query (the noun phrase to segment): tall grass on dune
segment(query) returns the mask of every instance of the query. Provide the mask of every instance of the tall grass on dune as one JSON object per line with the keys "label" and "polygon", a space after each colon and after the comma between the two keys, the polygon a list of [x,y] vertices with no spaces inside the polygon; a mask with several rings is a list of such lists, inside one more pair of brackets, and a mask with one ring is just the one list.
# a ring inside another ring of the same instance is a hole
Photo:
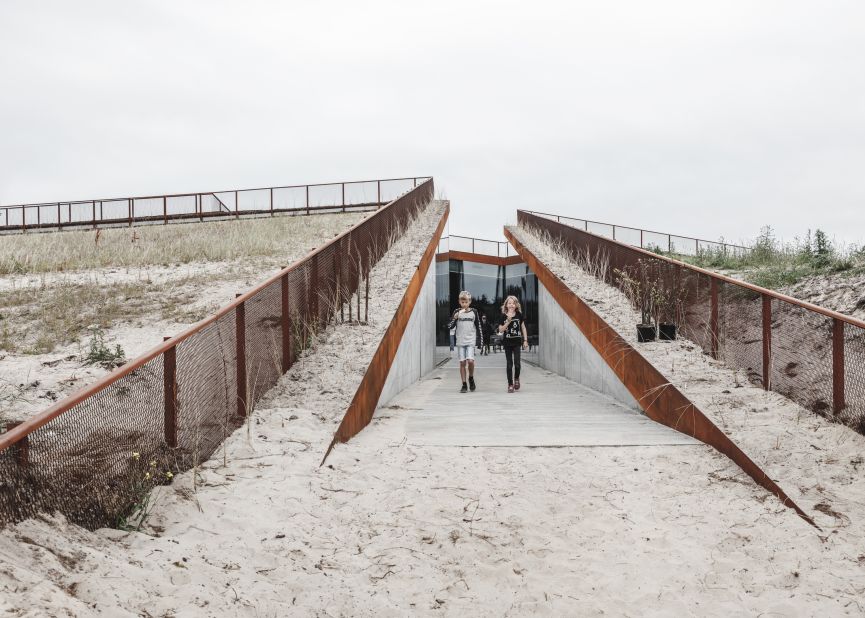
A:
{"label": "tall grass on dune", "polygon": [[0,276],[72,271],[109,267],[128,267],[199,262],[228,261],[251,257],[276,256],[284,253],[286,244],[297,238],[329,239],[356,223],[369,213],[341,213],[309,216],[280,216],[269,218],[197,223],[162,225],[10,235],[0,236]]}
{"label": "tall grass on dune", "polygon": [[675,256],[685,261],[707,269],[741,272],[746,280],[756,285],[772,289],[793,285],[809,277],[837,273],[853,275],[865,273],[865,247],[839,245],[820,229],[813,233],[809,230],[803,238],[797,238],[792,242],[782,242],[776,238],[771,226],[765,226],[751,245],[751,250],[742,254],[734,255],[719,249],[702,250],[695,256]]}

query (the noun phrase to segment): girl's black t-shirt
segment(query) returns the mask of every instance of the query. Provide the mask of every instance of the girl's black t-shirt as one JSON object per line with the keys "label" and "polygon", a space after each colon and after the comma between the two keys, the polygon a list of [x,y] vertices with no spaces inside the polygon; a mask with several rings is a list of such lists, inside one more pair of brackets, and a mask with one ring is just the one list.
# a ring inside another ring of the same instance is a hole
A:
{"label": "girl's black t-shirt", "polygon": [[[523,316],[518,310],[503,334],[504,339],[503,344],[510,345],[518,344],[522,342],[522,334],[521,329],[523,322]],[[504,325],[508,318],[507,315],[502,315],[498,326]]]}

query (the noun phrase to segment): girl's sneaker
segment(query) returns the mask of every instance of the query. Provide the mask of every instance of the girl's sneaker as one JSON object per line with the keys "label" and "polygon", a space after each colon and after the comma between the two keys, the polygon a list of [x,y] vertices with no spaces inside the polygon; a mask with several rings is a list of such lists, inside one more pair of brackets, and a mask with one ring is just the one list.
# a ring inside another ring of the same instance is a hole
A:
{"label": "girl's sneaker", "polygon": [[515,379],[514,384],[514,388],[515,390],[519,390],[520,388],[520,383],[519,379]]}
{"label": "girl's sneaker", "polygon": [[514,393],[515,389],[514,385],[508,385],[508,389],[507,392],[510,393]]}

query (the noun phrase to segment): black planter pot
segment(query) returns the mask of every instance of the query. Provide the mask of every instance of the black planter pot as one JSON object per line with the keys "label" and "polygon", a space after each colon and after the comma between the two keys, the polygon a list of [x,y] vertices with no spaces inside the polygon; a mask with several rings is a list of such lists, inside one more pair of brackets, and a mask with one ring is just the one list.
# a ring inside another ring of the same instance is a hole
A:
{"label": "black planter pot", "polygon": [[654,341],[656,337],[656,330],[653,324],[637,324],[637,339],[640,343]]}
{"label": "black planter pot", "polygon": [[659,340],[666,341],[671,341],[676,340],[677,336],[677,326],[672,323],[660,323],[658,330],[658,336]]}

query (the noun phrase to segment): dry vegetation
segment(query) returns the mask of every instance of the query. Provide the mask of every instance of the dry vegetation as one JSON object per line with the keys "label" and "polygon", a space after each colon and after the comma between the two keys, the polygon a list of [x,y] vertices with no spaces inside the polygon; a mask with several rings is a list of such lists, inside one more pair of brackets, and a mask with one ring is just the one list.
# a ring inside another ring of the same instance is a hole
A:
{"label": "dry vegetation", "polygon": [[[248,220],[75,232],[49,233],[3,237],[0,249],[0,289],[6,288],[0,299],[0,351],[27,354],[50,353],[60,346],[80,341],[87,328],[98,327],[106,331],[117,324],[145,317],[188,324],[202,319],[213,306],[196,304],[196,300],[219,280],[237,279],[258,274],[258,279],[304,254],[317,242],[334,236],[361,219],[357,214]],[[190,264],[219,263],[217,267],[197,271],[177,267]],[[109,272],[84,273],[89,270],[110,268]]]}
{"label": "dry vegetation", "polygon": [[366,214],[347,213],[304,217],[280,217],[186,224],[158,225],[136,227],[5,236],[0,243],[0,275],[62,272],[111,267],[127,267],[239,260],[246,258],[268,256],[273,257],[284,256],[294,236],[303,232],[303,239],[330,237],[361,219]]}

